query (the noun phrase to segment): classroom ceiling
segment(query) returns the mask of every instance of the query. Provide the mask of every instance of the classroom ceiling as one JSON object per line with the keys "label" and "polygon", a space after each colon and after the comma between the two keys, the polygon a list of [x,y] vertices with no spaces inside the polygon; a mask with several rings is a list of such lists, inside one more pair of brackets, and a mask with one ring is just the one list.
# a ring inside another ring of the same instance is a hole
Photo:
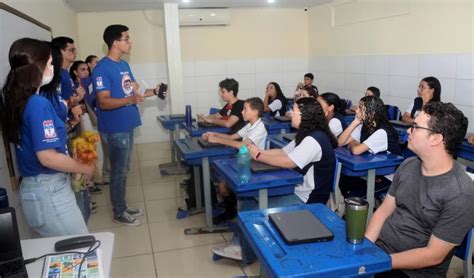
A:
{"label": "classroom ceiling", "polygon": [[64,0],[77,12],[92,12],[115,11],[140,10],[151,9],[161,9],[164,2],[165,3],[179,3],[179,8],[208,8],[212,7],[221,8],[240,8],[263,7],[305,8],[323,4],[331,2],[331,0],[273,0],[273,4],[271,0]]}

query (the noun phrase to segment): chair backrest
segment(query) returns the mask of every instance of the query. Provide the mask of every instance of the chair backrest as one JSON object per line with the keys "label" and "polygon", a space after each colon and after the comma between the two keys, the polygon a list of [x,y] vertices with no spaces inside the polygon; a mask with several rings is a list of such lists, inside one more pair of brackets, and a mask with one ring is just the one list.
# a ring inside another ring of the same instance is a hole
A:
{"label": "chair backrest", "polygon": [[339,162],[337,158],[336,157],[335,164],[333,183],[331,195],[328,204],[332,210],[337,212],[336,213],[340,216],[344,215],[344,204],[343,200],[341,203],[340,199],[342,196],[339,189],[339,182],[342,164],[340,163]]}
{"label": "chair backrest", "polygon": [[218,108],[210,108],[209,113],[209,115],[215,114],[219,112],[221,110]]}
{"label": "chair backrest", "polygon": [[346,105],[345,109],[350,109],[352,106],[352,101],[348,99],[341,99],[341,101],[346,103]]}
{"label": "chair backrest", "polygon": [[401,116],[401,114],[400,109],[396,106],[389,105],[385,105],[387,113],[387,116],[389,120],[400,120]]}
{"label": "chair backrest", "polygon": [[464,277],[472,277],[472,258],[473,234],[474,228],[471,228],[465,237],[461,245],[458,246],[454,254],[456,256],[463,260],[464,270]]}

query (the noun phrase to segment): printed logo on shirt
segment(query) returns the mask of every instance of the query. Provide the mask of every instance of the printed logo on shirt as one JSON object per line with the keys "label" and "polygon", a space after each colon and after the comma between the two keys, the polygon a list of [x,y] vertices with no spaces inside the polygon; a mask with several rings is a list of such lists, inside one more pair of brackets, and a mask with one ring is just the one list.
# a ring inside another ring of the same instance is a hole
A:
{"label": "printed logo on shirt", "polygon": [[53,139],[57,137],[57,135],[54,127],[53,120],[45,120],[44,122],[43,120],[44,138],[47,139]]}
{"label": "printed logo on shirt", "polygon": [[133,89],[131,77],[127,74],[123,74],[125,75],[122,75],[122,88],[124,92],[127,97],[131,95],[132,95]]}
{"label": "printed logo on shirt", "polygon": [[98,89],[102,89],[103,87],[103,82],[102,77],[98,76],[97,78],[96,76],[96,88]]}

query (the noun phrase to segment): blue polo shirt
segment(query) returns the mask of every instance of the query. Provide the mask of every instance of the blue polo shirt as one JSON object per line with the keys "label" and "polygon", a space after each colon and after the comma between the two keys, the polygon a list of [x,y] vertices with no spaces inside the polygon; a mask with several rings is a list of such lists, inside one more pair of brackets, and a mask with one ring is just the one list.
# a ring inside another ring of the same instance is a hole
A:
{"label": "blue polo shirt", "polygon": [[40,95],[34,94],[29,98],[22,116],[22,122],[20,144],[16,145],[16,153],[17,161],[21,174],[26,177],[31,176],[35,176],[39,174],[48,174],[57,173],[58,171],[44,167],[38,160],[36,153],[43,150],[54,149],[58,152],[67,154],[67,132],[64,123],[56,113],[50,101]]}
{"label": "blue polo shirt", "polygon": [[40,95],[44,97],[50,101],[56,113],[59,117],[64,123],[67,121],[68,117],[68,108],[66,103],[64,99],[61,97],[60,92],[60,86],[58,86],[58,89],[56,93],[54,93],[40,92]]}
{"label": "blue polo shirt", "polygon": [[61,69],[60,73],[61,81],[60,79],[61,89],[61,95],[63,99],[68,100],[74,93],[74,83],[70,76],[69,72],[67,70],[63,69]]}
{"label": "blue polo shirt", "polygon": [[[117,62],[107,57],[105,57],[99,61],[93,72],[93,76],[94,90],[97,95],[102,93],[105,91],[109,91],[112,98],[123,98],[131,96],[135,93],[132,85],[135,79],[127,62],[121,60]],[[141,125],[141,121],[138,106],[134,104],[124,106],[111,110],[101,110],[99,103],[97,105],[98,131],[104,133],[120,133],[131,132],[135,128]]]}

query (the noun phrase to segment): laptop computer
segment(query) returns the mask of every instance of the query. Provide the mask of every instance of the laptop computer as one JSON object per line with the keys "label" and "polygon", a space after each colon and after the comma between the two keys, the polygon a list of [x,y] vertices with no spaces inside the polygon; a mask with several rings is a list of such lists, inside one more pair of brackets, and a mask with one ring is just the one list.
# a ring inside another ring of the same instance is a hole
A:
{"label": "laptop computer", "polygon": [[288,245],[303,243],[327,241],[331,240],[335,237],[327,228],[325,225],[320,222],[318,218],[309,211],[305,209],[306,210],[289,211],[269,214],[269,219],[279,233]]}
{"label": "laptop computer", "polygon": [[169,117],[171,119],[185,119],[185,114],[170,114]]}
{"label": "laptop computer", "polygon": [[296,135],[297,134],[292,133],[294,134],[285,134],[284,133],[283,138],[289,141],[291,141],[295,139]]}
{"label": "laptop computer", "polygon": [[0,277],[5,278],[19,278],[28,277],[22,254],[20,240],[16,218],[15,211],[12,207],[0,209]]}
{"label": "laptop computer", "polygon": [[282,122],[290,122],[291,120],[291,118],[287,116],[278,116],[274,117],[274,119]]}
{"label": "laptop computer", "polygon": [[201,138],[198,138],[197,140],[199,145],[203,148],[210,148],[223,147],[224,145],[217,143],[212,143],[205,140]]}
{"label": "laptop computer", "polygon": [[274,166],[264,163],[252,160],[251,163],[250,167],[252,172],[257,173],[258,173],[281,170],[281,168],[280,167]]}

